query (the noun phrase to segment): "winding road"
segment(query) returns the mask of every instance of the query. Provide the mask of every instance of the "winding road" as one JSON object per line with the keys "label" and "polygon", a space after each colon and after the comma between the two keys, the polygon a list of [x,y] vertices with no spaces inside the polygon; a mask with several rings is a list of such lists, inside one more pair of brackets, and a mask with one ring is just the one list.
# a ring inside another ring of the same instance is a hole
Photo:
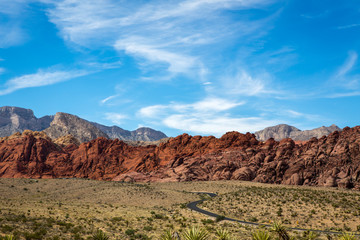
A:
{"label": "winding road", "polygon": [[[192,210],[214,218],[222,217],[224,216],[211,212],[207,211],[198,207],[197,205],[205,201],[207,199],[201,199],[203,200],[198,200],[187,204],[187,207]],[[330,234],[339,235],[343,233],[341,232],[330,231],[318,230],[311,229],[297,228],[287,227],[287,229],[297,231],[310,231],[318,233],[326,234]],[[240,220],[226,217],[225,217],[221,219],[229,221],[236,222],[246,225],[259,226],[271,227],[271,225],[245,221]],[[210,196],[210,197],[214,197],[218,195],[214,193],[204,192],[192,192],[190,193],[202,194],[206,194]],[[360,234],[356,234],[354,233],[355,236],[360,236]]]}

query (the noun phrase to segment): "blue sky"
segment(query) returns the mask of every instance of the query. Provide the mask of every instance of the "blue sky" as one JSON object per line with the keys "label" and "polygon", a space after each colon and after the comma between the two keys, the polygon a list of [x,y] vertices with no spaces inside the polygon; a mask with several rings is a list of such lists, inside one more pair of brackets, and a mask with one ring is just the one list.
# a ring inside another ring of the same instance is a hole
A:
{"label": "blue sky", "polygon": [[325,125],[337,124],[341,127],[359,125],[360,121],[360,72],[358,56],[360,49],[360,5],[358,0],[337,1],[289,0],[130,0],[0,0],[0,105],[16,106],[33,109],[37,117],[63,112],[74,114],[86,119],[108,125],[115,125],[131,130],[144,126],[160,130],[172,137],[182,133],[220,136],[228,131],[252,132],[281,123],[293,125],[301,129],[309,129]]}

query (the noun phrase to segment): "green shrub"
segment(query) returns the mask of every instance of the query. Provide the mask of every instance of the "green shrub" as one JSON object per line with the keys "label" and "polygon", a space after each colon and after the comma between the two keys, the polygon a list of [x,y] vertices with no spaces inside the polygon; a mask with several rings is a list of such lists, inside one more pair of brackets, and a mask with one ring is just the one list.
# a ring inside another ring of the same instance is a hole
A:
{"label": "green shrub", "polygon": [[109,240],[109,238],[102,230],[98,229],[96,232],[96,233],[93,234],[91,238],[93,240]]}

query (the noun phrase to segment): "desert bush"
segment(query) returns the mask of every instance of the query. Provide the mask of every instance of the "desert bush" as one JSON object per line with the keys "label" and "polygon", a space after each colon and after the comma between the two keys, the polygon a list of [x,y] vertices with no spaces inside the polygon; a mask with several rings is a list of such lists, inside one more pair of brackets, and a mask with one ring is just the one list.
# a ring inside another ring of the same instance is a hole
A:
{"label": "desert bush", "polygon": [[17,240],[17,238],[13,235],[6,235],[3,237],[0,236],[0,239],[3,240]]}
{"label": "desert bush", "polygon": [[338,237],[338,240],[356,240],[356,238],[354,234],[345,232],[343,233],[342,234],[342,235]]}
{"label": "desert bush", "polygon": [[209,233],[205,230],[200,228],[196,228],[194,227],[190,229],[189,229],[183,233],[183,236],[185,240],[207,240],[209,236]]}
{"label": "desert bush", "polygon": [[109,240],[109,237],[101,230],[99,229],[92,235],[91,240]]}
{"label": "desert bush", "polygon": [[228,231],[225,229],[221,228],[217,230],[216,233],[216,240],[230,240],[232,239],[230,234],[229,231]]}
{"label": "desert bush", "polygon": [[279,222],[274,222],[271,228],[271,231],[275,233],[277,235],[278,235],[279,240],[290,240],[290,237],[285,227]]}
{"label": "desert bush", "polygon": [[258,229],[256,232],[252,233],[252,240],[271,240],[271,236],[270,236],[269,232],[264,229]]}
{"label": "desert bush", "polygon": [[303,238],[301,239],[308,240],[315,240],[319,239],[319,234],[316,233],[312,231],[306,231],[305,233],[304,231]]}
{"label": "desert bush", "polygon": [[216,218],[216,222],[219,222],[225,219],[225,216],[221,215],[218,215]]}
{"label": "desert bush", "polygon": [[163,234],[161,235],[160,240],[180,240],[180,237],[178,233],[176,232],[174,232],[170,229],[168,230]]}

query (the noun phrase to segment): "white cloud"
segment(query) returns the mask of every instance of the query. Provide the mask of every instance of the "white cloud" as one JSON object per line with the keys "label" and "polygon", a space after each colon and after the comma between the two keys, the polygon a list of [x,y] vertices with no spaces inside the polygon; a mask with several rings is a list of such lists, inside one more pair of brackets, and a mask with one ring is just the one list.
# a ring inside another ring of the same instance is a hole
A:
{"label": "white cloud", "polygon": [[266,120],[259,117],[243,118],[235,118],[223,116],[212,116],[210,119],[209,116],[190,116],[182,114],[175,114],[171,115],[164,119],[163,123],[168,127],[173,128],[184,131],[189,131],[194,133],[203,134],[212,134],[216,136],[219,136],[229,131],[238,131],[243,133],[248,132],[254,132],[262,129],[269,126],[274,125],[278,123],[278,121]]}
{"label": "white cloud", "polygon": [[156,46],[147,45],[141,43],[147,41],[137,38],[133,38],[129,39],[121,40],[117,41],[114,46],[118,50],[124,50],[127,54],[143,58],[151,62],[162,62],[166,63],[170,66],[167,68],[169,72],[176,73],[187,73],[194,65],[195,67],[196,60],[194,57],[182,55],[182,54],[170,52],[166,50],[161,49]]}
{"label": "white cloud", "polygon": [[0,0],[0,16],[6,16],[2,22],[0,26],[0,48],[5,48],[21,44],[27,39],[27,35],[21,26],[22,22],[26,15],[25,13],[26,7],[32,0],[14,0],[10,1],[4,0]]}
{"label": "white cloud", "polygon": [[208,91],[214,93],[222,92],[228,95],[239,96],[261,96],[273,94],[279,94],[282,92],[274,90],[271,86],[271,76],[266,72],[253,75],[246,71],[242,69],[237,69],[235,72],[231,71],[224,74],[224,76],[220,78],[221,80],[219,83],[208,86]]}
{"label": "white cloud", "polygon": [[4,84],[3,89],[0,90],[0,95],[5,95],[13,92],[20,89],[50,85],[83,76],[89,74],[89,72],[84,70],[62,71],[49,69],[45,70],[40,69],[37,73],[25,75],[11,79]]}
{"label": "white cloud", "polygon": [[338,98],[349,97],[360,96],[360,91],[354,91],[350,92],[336,93],[327,95],[326,98]]}
{"label": "white cloud", "polygon": [[119,124],[118,125],[122,124],[123,120],[128,118],[127,116],[122,114],[111,112],[107,113],[105,113],[105,119],[109,120],[110,121],[115,124]]}
{"label": "white cloud", "polygon": [[360,27],[360,24],[348,24],[350,25],[346,25],[337,27],[337,29],[341,30],[346,29],[357,27]]}
{"label": "white cloud", "polygon": [[[354,51],[350,51],[347,58],[343,64],[344,65],[341,65],[337,71],[329,81],[329,82],[332,86],[337,88],[336,91],[338,92],[340,86],[341,88],[354,91],[355,90],[359,90],[359,85],[360,75],[356,74],[352,74],[352,71],[357,63],[358,58],[358,54]],[[337,94],[333,95],[334,96]]]}
{"label": "white cloud", "polygon": [[170,107],[163,105],[152,105],[154,106],[149,106],[141,108],[138,113],[139,113],[141,117],[150,118],[158,118],[163,114],[164,110],[168,109]]}
{"label": "white cloud", "polygon": [[192,112],[201,113],[209,113],[226,111],[241,105],[245,104],[245,102],[238,102],[230,101],[225,99],[209,97],[201,101],[189,104],[174,103],[174,102],[167,105],[154,105],[142,108],[139,111],[140,116],[150,118],[161,118],[164,112],[173,111],[180,113]]}
{"label": "white cloud", "polygon": [[200,134],[211,134],[219,136],[228,131],[241,131],[239,132],[255,131],[259,130],[267,126],[278,123],[278,121],[266,120],[259,117],[232,117],[228,111],[245,104],[245,102],[236,102],[225,99],[208,97],[201,101],[189,104],[171,103],[167,105],[155,105],[142,108],[138,113],[140,117],[154,121],[160,122],[167,127],[177,129],[182,131]]}
{"label": "white cloud", "polygon": [[354,66],[356,63],[358,58],[358,54],[355,52],[351,51],[350,53],[349,51],[349,55],[345,62],[339,69],[336,75],[337,78],[342,77],[348,73]]}
{"label": "white cloud", "polygon": [[104,104],[113,99],[119,96],[118,94],[114,95],[113,95],[101,100],[100,103],[103,104]]}
{"label": "white cloud", "polygon": [[4,73],[6,70],[5,68],[0,67],[0,75]]}
{"label": "white cloud", "polygon": [[[41,0],[53,6],[47,10],[50,21],[58,27],[63,38],[67,41],[80,46],[91,48],[109,46],[120,52],[135,57],[141,66],[152,64],[152,71],[163,77],[163,70],[171,73],[162,79],[168,79],[179,74],[187,74],[206,83],[205,77],[210,68],[205,62],[212,61],[208,60],[209,52],[220,52],[224,45],[224,41],[238,41],[251,42],[249,35],[266,31],[264,27],[270,21],[250,20],[247,15],[239,14],[235,21],[228,15],[222,14],[227,10],[245,10],[264,7],[274,2],[273,0],[182,0],[168,1],[164,0],[146,1],[127,1],[103,0],[100,5],[97,0],[65,0],[59,1]],[[151,76],[147,79],[157,79]]]}

